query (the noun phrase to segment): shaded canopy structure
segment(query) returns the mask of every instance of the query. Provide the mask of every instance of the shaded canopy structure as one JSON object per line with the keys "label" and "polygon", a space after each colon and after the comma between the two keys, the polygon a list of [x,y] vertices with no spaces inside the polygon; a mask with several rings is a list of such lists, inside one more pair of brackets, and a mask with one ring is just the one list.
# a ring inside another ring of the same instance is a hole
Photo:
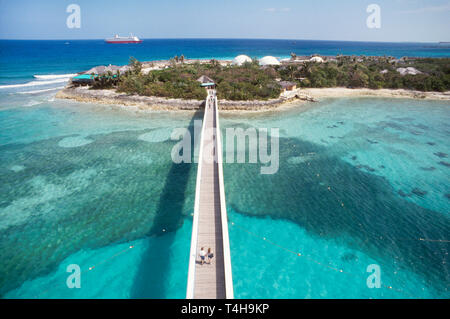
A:
{"label": "shaded canopy structure", "polygon": [[252,61],[252,59],[246,55],[237,55],[232,61],[232,65],[235,65],[240,66],[245,63],[249,62],[250,64]]}
{"label": "shaded canopy structure", "polygon": [[214,81],[214,80],[209,77],[205,75],[201,75],[197,80],[199,83],[200,81],[201,86],[204,87],[214,88],[216,85]]}
{"label": "shaded canopy structure", "polygon": [[198,82],[203,83],[214,83],[214,80],[209,77],[205,75],[200,76],[197,80]]}
{"label": "shaded canopy structure", "polygon": [[259,63],[261,66],[274,65],[279,65],[281,64],[279,60],[276,58],[272,56],[266,56],[260,59],[259,58]]}

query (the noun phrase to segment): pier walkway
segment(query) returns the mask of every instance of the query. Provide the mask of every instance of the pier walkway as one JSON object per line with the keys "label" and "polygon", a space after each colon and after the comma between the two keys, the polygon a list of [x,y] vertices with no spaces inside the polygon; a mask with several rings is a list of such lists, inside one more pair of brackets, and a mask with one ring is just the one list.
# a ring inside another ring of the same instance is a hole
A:
{"label": "pier walkway", "polygon": [[[193,227],[191,242],[187,291],[186,299],[228,299],[233,298],[233,291],[227,217],[223,179],[222,158],[222,144],[220,134],[215,134],[220,131],[218,116],[218,108],[215,90],[208,90],[202,127],[198,163],[196,191],[194,208]],[[201,264],[199,253],[202,246],[206,252],[211,248],[214,255],[210,264],[208,263]]]}

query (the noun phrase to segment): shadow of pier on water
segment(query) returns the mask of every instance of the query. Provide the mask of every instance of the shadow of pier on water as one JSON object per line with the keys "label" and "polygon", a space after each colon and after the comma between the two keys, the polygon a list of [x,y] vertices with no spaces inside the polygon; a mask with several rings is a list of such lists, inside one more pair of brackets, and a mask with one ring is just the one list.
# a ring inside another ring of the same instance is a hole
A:
{"label": "shadow of pier on water", "polygon": [[[154,221],[148,235],[154,237],[148,241],[148,245],[142,256],[130,293],[130,298],[154,298],[158,299],[167,298],[167,285],[170,269],[170,251],[175,239],[177,230],[183,223],[185,216],[183,213],[183,208],[186,198],[185,194],[187,189],[190,176],[196,172],[195,167],[196,163],[193,160],[189,163],[172,163],[167,176],[164,182],[164,187],[160,197]],[[202,108],[195,112],[189,124],[187,132],[191,137],[191,149],[196,150],[198,141],[194,140],[194,121],[203,119],[203,105]],[[187,272],[188,264],[179,265],[180,271]],[[191,155],[191,159],[194,158],[194,150]],[[190,251],[186,251],[187,256]],[[190,242],[190,236],[187,240]]]}

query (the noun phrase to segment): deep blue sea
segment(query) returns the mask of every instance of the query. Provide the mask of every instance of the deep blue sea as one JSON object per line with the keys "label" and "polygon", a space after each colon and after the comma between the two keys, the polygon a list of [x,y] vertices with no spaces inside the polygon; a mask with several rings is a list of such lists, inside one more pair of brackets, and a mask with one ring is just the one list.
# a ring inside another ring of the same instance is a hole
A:
{"label": "deep blue sea", "polygon": [[301,55],[321,54],[326,55],[360,55],[393,56],[399,58],[403,56],[434,57],[450,57],[450,47],[432,43],[392,43],[325,41],[295,40],[257,40],[235,39],[144,39],[143,43],[126,45],[108,44],[102,40],[34,41],[0,40],[0,85],[8,83],[23,83],[34,78],[33,75],[50,73],[54,74],[75,73],[100,65],[116,64],[120,65],[127,64],[131,55],[143,61],[166,59],[183,54],[187,58],[197,59],[202,58],[231,59],[240,54],[245,54],[251,57],[262,57],[266,55],[270,55],[282,58],[290,57],[291,52]]}
{"label": "deep blue sea", "polygon": [[[185,298],[197,164],[173,164],[170,152],[176,143],[170,137],[175,128],[193,128],[193,120],[202,118],[202,112],[146,112],[137,108],[81,103],[56,99],[55,94],[67,81],[70,75],[97,65],[126,64],[130,56],[143,60],[160,60],[183,54],[188,58],[208,58],[229,59],[236,55],[288,57],[291,51],[300,54],[353,54],[405,56],[450,56],[450,49],[434,44],[401,44],[284,40],[146,40],[140,45],[109,45],[100,41],[0,41],[0,296],[4,298]],[[230,235],[234,290],[236,298],[449,298],[450,181],[450,103],[446,101],[374,98],[333,98],[310,104],[298,104],[287,110],[254,114],[221,113],[221,128],[279,128],[279,171],[273,175],[261,175],[259,164],[224,164],[224,172]],[[76,264],[81,268],[81,288],[67,288],[67,265]],[[378,265],[381,272],[381,288],[368,288],[369,265]]]}

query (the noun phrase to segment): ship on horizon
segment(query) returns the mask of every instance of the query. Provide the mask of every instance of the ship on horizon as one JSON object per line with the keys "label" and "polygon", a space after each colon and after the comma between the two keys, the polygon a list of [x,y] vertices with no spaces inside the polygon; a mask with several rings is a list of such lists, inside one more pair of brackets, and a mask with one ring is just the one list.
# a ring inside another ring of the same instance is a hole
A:
{"label": "ship on horizon", "polygon": [[142,43],[142,39],[141,41],[137,36],[133,36],[132,34],[128,35],[130,36],[122,37],[116,34],[113,38],[109,38],[105,39],[105,42],[110,43]]}

